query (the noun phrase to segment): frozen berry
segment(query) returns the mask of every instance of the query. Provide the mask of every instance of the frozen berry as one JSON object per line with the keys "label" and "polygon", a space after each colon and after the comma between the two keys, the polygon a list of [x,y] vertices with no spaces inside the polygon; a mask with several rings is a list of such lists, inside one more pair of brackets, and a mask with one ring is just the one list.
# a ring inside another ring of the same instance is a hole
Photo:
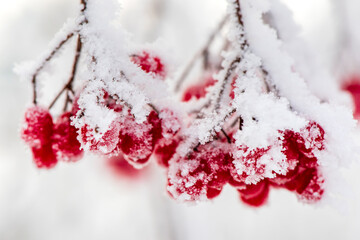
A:
{"label": "frozen berry", "polygon": [[164,139],[158,143],[154,151],[154,155],[156,159],[160,166],[167,167],[169,166],[169,160],[172,158],[176,151],[176,149],[179,143],[177,139],[173,139],[169,140]]}
{"label": "frozen berry", "polygon": [[232,160],[230,154],[225,152],[223,148],[209,144],[199,146],[194,152],[193,152],[184,157],[176,156],[171,160],[168,175],[168,190],[174,198],[177,198],[188,201],[195,201],[203,199],[210,199],[218,195],[221,191],[223,187],[228,181],[230,177],[229,170],[229,165]]}
{"label": "frozen berry", "polygon": [[237,151],[235,160],[231,167],[230,173],[235,180],[239,182],[254,183],[258,182],[264,178],[265,171],[267,166],[261,159],[266,155],[270,148],[271,147],[265,148],[258,148],[250,150],[247,146],[242,146],[237,148],[236,152]]}
{"label": "frozen berry", "polygon": [[153,137],[157,135],[152,124],[148,121],[141,123],[136,123],[134,119],[128,116],[127,115],[121,124],[121,128],[119,132],[119,141],[117,146],[117,150],[123,152],[125,157],[133,166],[138,168],[144,166],[148,161],[153,151],[154,147],[154,141]]}
{"label": "frozen berry", "polygon": [[345,82],[342,87],[343,87],[344,90],[349,92],[352,96],[354,104],[355,109],[354,110],[354,115],[356,118],[360,118],[360,76],[356,75],[355,75],[344,81]]}
{"label": "frozen berry", "polygon": [[52,147],[51,143],[49,143],[39,146],[34,146],[31,148],[33,156],[34,161],[38,168],[51,168],[55,166],[58,160],[57,159],[56,155],[53,150]]}
{"label": "frozen berry", "polygon": [[152,55],[148,52],[144,51],[143,52],[139,54],[135,54],[131,56],[131,61],[141,67],[142,70],[147,73],[152,73],[158,76],[162,79],[165,79],[166,75],[166,70],[164,64],[160,58],[160,57]]}
{"label": "frozen berry", "polygon": [[239,188],[238,191],[240,193],[240,197],[243,202],[251,206],[256,207],[263,206],[261,205],[265,204],[268,198],[269,192],[269,183],[266,179],[254,184],[246,185],[243,189]]}
{"label": "frozen berry", "polygon": [[206,78],[199,83],[194,85],[189,86],[184,92],[183,94],[182,101],[186,102],[191,100],[192,98],[199,99],[205,97],[205,96],[207,93],[207,88],[214,85],[216,83],[216,79],[215,81],[212,76]]}
{"label": "frozen berry", "polygon": [[59,160],[70,161],[75,161],[79,159],[83,155],[83,151],[80,149],[81,145],[77,138],[78,134],[76,129],[71,123],[72,112],[66,112],[60,116],[56,121],[54,125],[54,130],[52,138],[53,142],[53,148],[57,155]]}
{"label": "frozen berry", "polygon": [[159,116],[161,120],[162,136],[167,139],[173,137],[179,131],[181,127],[181,123],[178,116],[171,110],[167,108],[161,110]]}
{"label": "frozen berry", "polygon": [[305,202],[313,203],[319,201],[322,197],[324,193],[324,186],[323,186],[325,181],[321,174],[320,175],[318,170],[310,172],[312,176],[308,184],[304,190],[300,193],[298,195],[299,199]]}
{"label": "frozen berry", "polygon": [[78,132],[80,136],[80,141],[82,146],[85,150],[89,150],[95,152],[106,154],[111,153],[116,147],[119,141],[120,123],[115,119],[110,125],[108,130],[103,133],[102,134],[98,132],[97,128],[93,129],[86,125],[82,126]]}
{"label": "frozen berry", "polygon": [[21,134],[23,140],[31,146],[34,147],[40,148],[41,145],[47,144],[51,144],[51,137],[53,133],[53,122],[52,117],[47,109],[38,106],[34,106],[26,110],[25,115],[25,119]]}

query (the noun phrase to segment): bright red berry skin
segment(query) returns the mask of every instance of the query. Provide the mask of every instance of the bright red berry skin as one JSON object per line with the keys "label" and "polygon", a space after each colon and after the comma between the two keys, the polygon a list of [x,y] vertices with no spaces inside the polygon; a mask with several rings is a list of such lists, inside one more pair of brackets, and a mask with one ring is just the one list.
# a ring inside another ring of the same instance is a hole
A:
{"label": "bright red berry skin", "polygon": [[112,152],[116,147],[118,143],[119,139],[120,123],[116,120],[114,120],[110,125],[108,130],[104,133],[100,139],[95,139],[94,135],[96,134],[96,128],[95,130],[91,128],[87,125],[84,125],[78,132],[80,136],[80,139],[82,147],[96,153],[108,154]]}
{"label": "bright red berry skin", "polygon": [[345,91],[349,92],[352,96],[354,104],[354,117],[358,119],[360,118],[360,76],[358,75],[354,75],[344,81],[345,82],[342,87]]}
{"label": "bright red berry skin", "polygon": [[267,179],[265,179],[255,184],[246,185],[244,188],[238,188],[238,192],[240,193],[240,197],[243,202],[251,206],[255,207],[259,207],[265,204],[268,198],[270,188],[269,187],[269,183]]}
{"label": "bright red berry skin", "polygon": [[32,149],[33,159],[35,163],[38,168],[50,168],[54,167],[57,163],[58,160],[57,159],[55,152],[53,151],[51,143],[48,143],[43,145],[37,146],[32,146],[31,151]]}
{"label": "bright red berry skin", "polygon": [[288,130],[284,132],[283,151],[289,161],[297,160],[295,168],[289,169],[286,175],[277,175],[274,179],[269,179],[272,185],[276,187],[282,187],[292,191],[296,192],[301,200],[309,202],[315,202],[320,200],[323,195],[324,191],[323,185],[324,181],[318,170],[319,166],[318,160],[315,155],[315,151],[320,151],[325,149],[325,131],[320,125],[312,121],[298,133]]}
{"label": "bright red berry skin", "polygon": [[139,66],[144,72],[148,73],[152,73],[161,78],[161,79],[165,79],[166,75],[166,71],[165,66],[160,58],[161,57],[155,56],[145,51],[144,51],[139,54],[132,55],[131,57],[131,61]]}
{"label": "bright red berry skin", "polygon": [[140,168],[147,164],[153,151],[155,144],[161,136],[161,124],[156,116],[157,114],[151,112],[146,121],[142,123],[136,123],[134,118],[131,116],[126,116],[123,120],[121,124],[121,128],[119,134],[119,140],[115,151],[121,151],[124,155],[125,159],[129,161],[129,163],[135,167]]}
{"label": "bright red berry skin", "polygon": [[40,148],[40,146],[46,144],[50,144],[51,140],[51,137],[53,133],[53,122],[52,117],[48,110],[44,108],[38,106],[34,106],[27,109],[25,113],[25,119],[24,124],[22,128],[21,135],[22,139],[32,147]]}
{"label": "bright red berry skin", "polygon": [[168,179],[168,190],[173,197],[182,199],[188,201],[195,201],[203,199],[211,199],[217,196],[221,191],[223,187],[228,181],[230,177],[229,168],[232,158],[229,154],[223,151],[224,150],[208,144],[201,146],[195,151],[184,157],[176,156],[170,161],[170,165]]}
{"label": "bright red berry skin", "polygon": [[169,140],[164,139],[158,143],[154,151],[154,155],[159,165],[167,168],[168,166],[169,168],[169,162],[176,152],[179,142],[176,138]]}
{"label": "bright red berry skin", "polygon": [[208,77],[201,82],[197,84],[189,86],[184,92],[183,94],[182,101],[186,102],[191,100],[192,98],[199,99],[205,97],[207,93],[207,87],[213,86],[216,82],[212,77]]}
{"label": "bright red berry skin", "polygon": [[305,202],[312,203],[316,202],[321,200],[324,193],[325,192],[324,187],[324,183],[325,181],[323,177],[319,172],[319,170],[315,169],[315,171],[311,171],[307,177],[309,179],[310,177],[310,180],[305,189],[300,193],[298,191],[298,195],[299,199]]}
{"label": "bright red berry skin", "polygon": [[52,138],[53,142],[53,148],[58,157],[59,160],[68,161],[75,161],[81,158],[83,154],[83,150],[80,149],[81,145],[77,138],[78,134],[77,133],[77,129],[71,125],[71,121],[72,113],[70,112],[65,112],[57,119],[54,125],[54,129]]}

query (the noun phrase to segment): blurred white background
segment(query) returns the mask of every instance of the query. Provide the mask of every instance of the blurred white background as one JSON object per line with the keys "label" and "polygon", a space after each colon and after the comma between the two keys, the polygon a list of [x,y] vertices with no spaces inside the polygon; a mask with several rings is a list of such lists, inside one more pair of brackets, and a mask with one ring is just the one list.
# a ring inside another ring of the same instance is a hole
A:
{"label": "blurred white background", "polygon": [[[352,239],[360,239],[360,173],[360,167],[356,164],[351,170],[344,172],[354,195],[349,198],[347,212],[328,206],[318,208],[299,203],[294,195],[286,191],[271,191],[268,205],[258,209],[248,208],[241,203],[235,190],[226,187],[222,194],[212,202],[202,203],[195,206],[176,203],[165,194],[165,175],[163,170],[156,166],[150,166],[147,172],[137,180],[127,180],[114,175],[100,158],[89,156],[74,164],[61,163],[53,170],[38,170],[32,162],[30,152],[19,138],[19,128],[23,113],[31,98],[30,83],[20,81],[12,70],[15,63],[36,58],[46,49],[48,43],[67,18],[75,15],[78,8],[78,1],[68,0],[0,0],[0,239],[9,240],[90,239],[145,239],[149,240],[174,239]],[[136,41],[152,41],[161,36],[170,47],[178,63],[185,63],[204,42],[216,24],[223,15],[226,8],[225,0],[122,0],[121,22],[133,34]],[[333,8],[330,0],[283,0],[293,10],[295,19],[303,28],[302,34],[328,67],[333,64],[337,40]],[[166,10],[157,12],[150,7],[153,1],[163,3]],[[165,21],[159,21],[156,14],[164,14]],[[47,70],[56,70],[56,66]]]}

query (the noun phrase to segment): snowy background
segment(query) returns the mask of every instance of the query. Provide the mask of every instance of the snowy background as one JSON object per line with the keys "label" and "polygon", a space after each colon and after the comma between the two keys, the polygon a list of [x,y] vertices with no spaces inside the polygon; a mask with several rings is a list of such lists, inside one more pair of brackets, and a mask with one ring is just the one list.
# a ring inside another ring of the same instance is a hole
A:
{"label": "snowy background", "polygon": [[[21,82],[12,71],[15,63],[33,59],[46,49],[48,43],[67,18],[75,15],[78,8],[77,1],[67,0],[0,0],[0,183],[0,239],[155,239],[339,239],[357,239],[360,234],[360,184],[359,165],[355,165],[344,173],[349,183],[348,205],[336,208],[328,206],[318,208],[299,203],[294,195],[284,190],[272,191],[267,206],[255,210],[242,205],[234,189],[225,188],[222,194],[212,202],[203,203],[195,206],[176,203],[165,194],[165,175],[163,170],[153,165],[137,180],[128,180],[115,175],[102,160],[91,155],[74,164],[60,164],[53,170],[38,170],[32,162],[30,152],[19,138],[19,128],[23,113],[31,98],[30,83]],[[226,10],[226,0],[123,0],[120,18],[122,23],[138,42],[155,41],[160,35],[171,50],[178,67],[187,62],[195,51],[199,49]],[[335,52],[337,42],[334,9],[329,0],[283,0],[294,12],[295,19],[303,28],[303,35],[311,46],[317,51],[324,64],[330,68],[334,65]],[[160,9],[151,7],[154,1],[164,6]],[[66,64],[66,51],[65,57],[58,62]],[[57,67],[47,69],[50,73]],[[55,73],[59,76],[67,73]]]}

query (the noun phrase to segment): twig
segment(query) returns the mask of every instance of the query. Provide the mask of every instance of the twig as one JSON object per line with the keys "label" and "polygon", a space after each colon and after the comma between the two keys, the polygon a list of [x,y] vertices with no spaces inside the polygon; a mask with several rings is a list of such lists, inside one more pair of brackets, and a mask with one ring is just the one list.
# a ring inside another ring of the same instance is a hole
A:
{"label": "twig", "polygon": [[33,94],[33,102],[36,106],[37,102],[37,90],[36,92],[37,77],[40,72],[46,65],[46,63],[50,61],[65,43],[74,36],[74,32],[72,32],[68,34],[65,39],[58,43],[50,53],[36,70],[32,76]]}
{"label": "twig", "polygon": [[222,127],[221,131],[226,138],[227,140],[227,142],[231,144],[231,139]]}
{"label": "twig", "polygon": [[225,16],[221,21],[217,27],[210,36],[207,41],[203,48],[198,52],[197,52],[186,66],[184,70],[177,81],[176,80],[175,92],[177,92],[180,90],[183,83],[186,78],[194,66],[195,63],[198,58],[202,56],[204,57],[204,67],[207,68],[208,66],[208,52],[209,48],[213,42],[218,32],[222,29],[225,24],[227,20],[228,16]]}
{"label": "twig", "polygon": [[77,42],[76,51],[72,68],[71,74],[68,81],[56,96],[53,100],[49,106],[49,109],[51,109],[58,99],[62,94],[65,90],[72,91],[72,85],[75,78],[76,73],[79,60],[81,52],[82,46],[81,38],[79,34],[77,40]]}

